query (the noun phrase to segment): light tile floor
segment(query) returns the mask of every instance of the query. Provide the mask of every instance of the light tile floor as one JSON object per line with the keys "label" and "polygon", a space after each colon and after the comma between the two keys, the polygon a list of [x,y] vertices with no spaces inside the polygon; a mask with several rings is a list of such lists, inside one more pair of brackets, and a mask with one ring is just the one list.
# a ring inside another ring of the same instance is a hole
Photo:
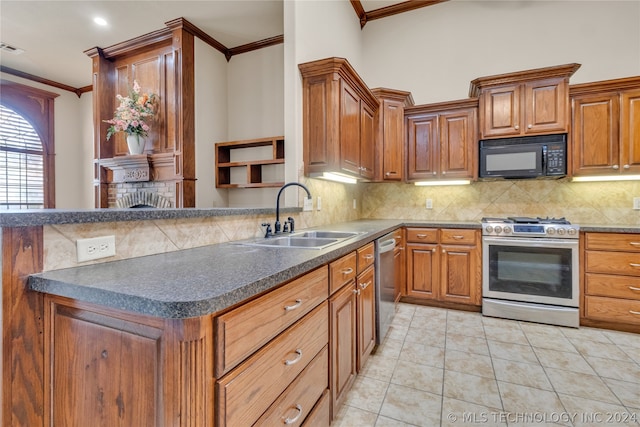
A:
{"label": "light tile floor", "polygon": [[581,426],[640,426],[640,335],[584,327],[577,329],[485,317],[481,314],[404,304],[400,304],[389,333],[356,380],[332,426],[348,427],[415,426]]}

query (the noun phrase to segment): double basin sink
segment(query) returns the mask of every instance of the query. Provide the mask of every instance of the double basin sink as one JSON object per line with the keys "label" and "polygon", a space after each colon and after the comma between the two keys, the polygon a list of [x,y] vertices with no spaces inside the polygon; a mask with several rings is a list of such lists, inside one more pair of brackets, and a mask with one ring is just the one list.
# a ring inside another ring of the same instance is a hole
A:
{"label": "double basin sink", "polygon": [[278,235],[266,238],[262,238],[249,241],[237,242],[240,244],[250,246],[292,248],[323,249],[327,247],[344,241],[354,237],[362,233],[356,232],[332,231],[319,230],[317,231],[307,231],[289,234]]}

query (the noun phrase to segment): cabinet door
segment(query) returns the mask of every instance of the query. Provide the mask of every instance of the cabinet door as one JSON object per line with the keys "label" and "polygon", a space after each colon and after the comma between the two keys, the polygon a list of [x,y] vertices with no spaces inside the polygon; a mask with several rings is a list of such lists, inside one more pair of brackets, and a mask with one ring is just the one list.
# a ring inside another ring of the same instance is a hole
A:
{"label": "cabinet door", "polygon": [[438,114],[407,117],[407,143],[408,179],[413,180],[434,178],[438,173],[438,167],[439,159],[437,158],[438,134]]}
{"label": "cabinet door", "polygon": [[626,91],[621,94],[621,117],[620,122],[621,130],[621,161],[622,173],[640,173],[640,89],[633,91]]}
{"label": "cabinet door", "polygon": [[480,281],[478,255],[478,251],[475,246],[455,245],[443,245],[440,247],[441,257],[441,291],[440,299],[444,301],[478,305],[480,302]]}
{"label": "cabinet door", "polygon": [[404,177],[403,140],[403,123],[404,117],[402,104],[394,101],[384,100],[380,108],[383,110],[381,114],[383,118],[382,143],[382,160],[382,179],[386,181],[402,181]]}
{"label": "cabinet door", "polygon": [[515,136],[520,135],[521,93],[521,86],[516,84],[490,88],[484,90],[481,96],[480,114],[481,134],[482,138],[509,136]]}
{"label": "cabinet door", "polygon": [[359,171],[361,176],[368,179],[374,179],[375,157],[375,127],[374,114],[370,107],[363,103],[361,103],[360,118],[361,123],[360,130],[360,158]]}
{"label": "cabinet door", "polygon": [[437,280],[439,276],[439,254],[437,244],[407,244],[407,267],[406,296],[425,299],[437,299],[438,295],[438,285]]}
{"label": "cabinet door", "polygon": [[619,137],[618,120],[619,114],[618,95],[614,93],[607,94],[585,95],[574,97],[572,101],[573,116],[572,121],[572,147],[573,151],[572,172],[573,176],[601,174],[610,174],[616,172],[613,167],[618,165],[619,153]]}
{"label": "cabinet door", "polygon": [[404,229],[399,229],[394,233],[394,237],[396,240],[396,247],[394,250],[395,282],[395,287],[394,291],[395,297],[395,302],[398,302],[406,287],[406,243],[404,237]]}
{"label": "cabinet door", "polygon": [[440,116],[440,176],[443,178],[473,178],[477,169],[477,152],[476,148],[478,143],[476,133],[476,109],[468,109],[459,111],[442,113]]}
{"label": "cabinet door", "polygon": [[358,373],[364,367],[369,356],[375,346],[376,340],[376,326],[375,317],[376,309],[375,300],[374,267],[372,266],[358,277],[357,284],[358,293],[357,296],[357,322],[358,326],[357,367]]}
{"label": "cabinet door", "polygon": [[568,103],[568,86],[564,79],[559,79],[555,78],[525,83],[524,88],[524,123],[519,124],[524,134],[556,133],[568,131],[569,112]]}
{"label": "cabinet door", "polygon": [[332,399],[332,418],[339,410],[340,406],[344,403],[347,394],[356,376],[356,348],[357,344],[356,319],[356,297],[355,282],[351,282],[336,293],[330,300],[330,349],[331,353],[330,376],[330,387]]}
{"label": "cabinet door", "polygon": [[360,142],[361,138],[360,131],[361,124],[360,119],[360,99],[356,92],[352,89],[343,81],[341,81],[340,125],[340,163],[341,169],[351,173],[360,174]]}

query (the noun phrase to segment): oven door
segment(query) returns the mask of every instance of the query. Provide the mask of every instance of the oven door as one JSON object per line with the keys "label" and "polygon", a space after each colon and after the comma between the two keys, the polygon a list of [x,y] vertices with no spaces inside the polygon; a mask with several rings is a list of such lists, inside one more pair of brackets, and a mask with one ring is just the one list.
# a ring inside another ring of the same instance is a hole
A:
{"label": "oven door", "polygon": [[562,239],[511,238],[483,237],[483,297],[574,307],[578,307],[579,297],[578,240]]}

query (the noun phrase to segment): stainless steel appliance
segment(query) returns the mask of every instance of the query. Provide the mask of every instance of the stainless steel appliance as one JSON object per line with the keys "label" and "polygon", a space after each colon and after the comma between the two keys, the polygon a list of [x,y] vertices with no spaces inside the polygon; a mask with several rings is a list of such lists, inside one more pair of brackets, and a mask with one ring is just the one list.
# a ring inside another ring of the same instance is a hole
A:
{"label": "stainless steel appliance", "polygon": [[566,175],[567,143],[565,134],[521,137],[514,138],[485,140],[480,141],[480,155],[479,178],[559,178]]}
{"label": "stainless steel appliance", "polygon": [[483,265],[483,315],[575,327],[579,327],[579,266],[579,227],[571,224],[564,219],[509,217],[511,218],[486,218],[482,219]]}
{"label": "stainless steel appliance", "polygon": [[396,243],[394,237],[394,233],[390,233],[380,238],[375,241],[376,259],[376,343],[379,344],[384,340],[395,313],[395,269],[394,250]]}

